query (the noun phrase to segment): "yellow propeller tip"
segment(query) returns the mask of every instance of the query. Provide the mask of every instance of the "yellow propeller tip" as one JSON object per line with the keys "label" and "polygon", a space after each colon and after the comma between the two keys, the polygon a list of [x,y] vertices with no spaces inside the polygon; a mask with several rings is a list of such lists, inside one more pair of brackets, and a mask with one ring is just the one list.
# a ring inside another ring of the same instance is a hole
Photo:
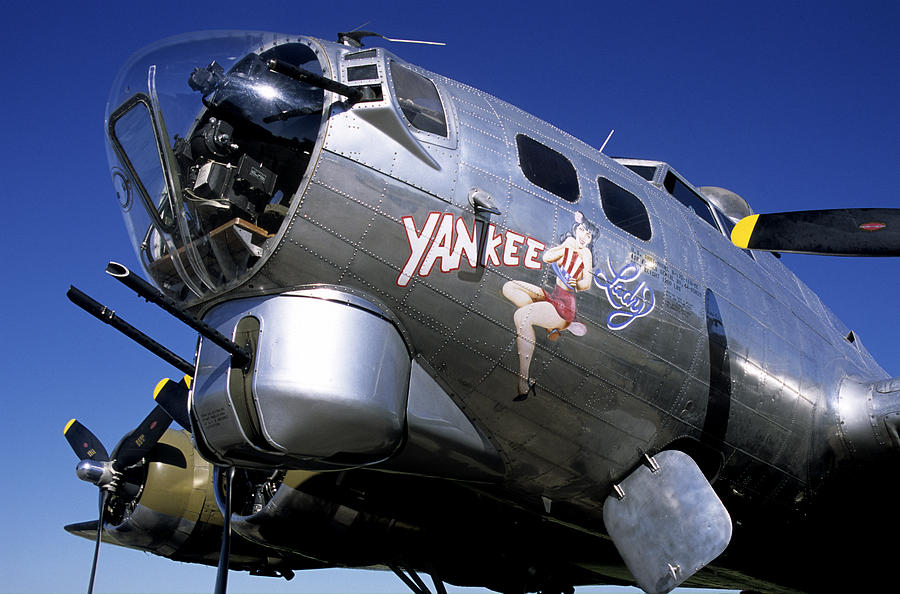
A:
{"label": "yellow propeller tip", "polygon": [[163,378],[156,386],[154,390],[153,395],[154,401],[156,400],[158,395],[165,385],[166,383],[170,381],[169,378]]}
{"label": "yellow propeller tip", "polygon": [[741,219],[735,226],[731,233],[731,239],[734,244],[740,248],[747,249],[754,229],[760,215],[751,215]]}
{"label": "yellow propeller tip", "polygon": [[189,389],[191,387],[192,377],[189,375],[185,375],[183,379],[183,380],[185,384]]}
{"label": "yellow propeller tip", "polygon": [[66,435],[71,426],[76,422],[76,418],[73,418],[66,424],[63,432],[65,436]]}

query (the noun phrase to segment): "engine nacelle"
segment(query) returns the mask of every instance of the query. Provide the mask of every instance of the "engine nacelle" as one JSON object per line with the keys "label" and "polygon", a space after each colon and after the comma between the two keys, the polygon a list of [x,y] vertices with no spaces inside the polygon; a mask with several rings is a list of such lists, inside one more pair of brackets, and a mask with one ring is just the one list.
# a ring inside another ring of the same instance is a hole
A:
{"label": "engine nacelle", "polygon": [[874,455],[900,452],[900,378],[868,382],[845,378],[840,387],[836,407],[836,423],[844,446],[851,456],[866,459]]}
{"label": "engine nacelle", "polygon": [[[145,463],[126,469],[119,479],[125,484],[109,498],[102,536],[104,542],[148,552],[179,561],[215,566],[218,562],[223,526],[223,519],[216,502],[213,467],[197,453],[187,432],[169,429],[150,452]],[[230,564],[232,569],[249,571],[255,575],[292,577],[292,569],[323,567],[320,563],[249,541],[239,536],[233,540]],[[66,526],[66,531],[93,541],[96,536],[97,522],[91,521]]]}
{"label": "engine nacelle", "polygon": [[[421,550],[425,543],[418,528],[396,520],[392,517],[364,512],[353,505],[340,502],[335,496],[334,482],[339,473],[319,473],[300,471],[282,472],[283,479],[261,484],[255,492],[265,494],[260,500],[268,498],[263,504],[246,510],[247,514],[236,513],[231,526],[235,533],[248,541],[280,550],[290,550],[307,558],[327,563],[350,566],[372,566],[383,563],[384,559],[399,555],[401,541],[409,550]],[[325,479],[311,492],[307,492],[307,480],[316,478]],[[252,482],[251,472],[246,475]]]}
{"label": "engine nacelle", "polygon": [[[146,551],[163,556],[215,565],[218,554],[218,540],[223,522],[214,497],[211,466],[195,452],[187,432],[169,429],[150,453],[147,463],[125,470],[121,478],[125,488],[118,490],[109,500],[102,538],[105,542]],[[69,532],[93,540],[96,535],[96,521],[65,526]],[[204,541],[208,541],[209,546],[196,546]],[[184,547],[190,536],[192,545]]]}

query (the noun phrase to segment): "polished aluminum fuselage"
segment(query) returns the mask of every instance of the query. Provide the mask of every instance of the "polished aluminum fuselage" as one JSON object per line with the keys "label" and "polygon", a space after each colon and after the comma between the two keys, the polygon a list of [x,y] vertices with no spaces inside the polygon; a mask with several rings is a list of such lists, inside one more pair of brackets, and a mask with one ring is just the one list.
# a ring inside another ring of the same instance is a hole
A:
{"label": "polished aluminum fuselage", "polygon": [[[829,461],[848,454],[836,404],[841,382],[848,377],[870,381],[887,376],[818,298],[771,254],[747,254],[669,195],[592,147],[505,102],[463,84],[410,66],[435,81],[446,112],[449,131],[446,139],[416,130],[397,131],[372,105],[347,106],[332,96],[308,172],[272,254],[240,287],[194,304],[201,313],[226,300],[330,285],[365,298],[394,317],[411,352],[498,450],[505,464],[507,493],[537,512],[559,501],[588,527],[600,527],[601,505],[615,484],[640,463],[642,454],[696,442],[722,459],[711,467],[716,489],[729,496],[794,507],[818,485]],[[528,266],[526,241],[507,247],[510,238],[527,237],[550,248],[572,227],[576,210],[595,225],[593,267],[610,276],[630,262],[654,297],[654,308],[621,327],[607,323],[614,303],[596,284],[577,294],[577,320],[587,328],[583,337],[566,331],[552,342],[539,327],[529,377],[536,382],[533,397],[513,403],[521,373],[513,305],[501,292],[509,280],[552,289],[556,277],[548,265]],[[470,197],[474,188],[489,194],[500,213],[490,219],[499,266],[489,262],[481,275],[468,274],[464,257],[460,270],[442,271],[439,260],[426,275],[420,266],[404,279],[413,250],[407,218],[419,235],[431,213],[449,214],[472,229],[475,213]],[[516,135],[523,134],[567,156],[577,171],[580,198],[572,204],[532,184],[519,168]],[[608,222],[597,194],[601,175],[635,195],[647,208],[653,235],[645,242]],[[327,77],[343,80],[351,47],[313,40]],[[389,52],[379,49],[352,63],[375,64],[386,89],[390,89]],[[720,325],[727,340],[727,366],[710,359],[711,326]],[[311,321],[306,329],[311,338],[332,331]],[[398,110],[388,92],[380,107]]]}

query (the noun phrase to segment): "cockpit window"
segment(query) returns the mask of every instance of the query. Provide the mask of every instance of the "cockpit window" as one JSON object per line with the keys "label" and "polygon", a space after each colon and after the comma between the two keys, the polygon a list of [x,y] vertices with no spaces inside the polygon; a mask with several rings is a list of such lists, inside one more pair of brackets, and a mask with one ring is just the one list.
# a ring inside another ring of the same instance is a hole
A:
{"label": "cockpit window", "polygon": [[520,167],[526,178],[534,184],[560,197],[569,202],[576,202],[580,194],[577,173],[574,166],[568,158],[543,144],[522,134],[518,134],[516,138]]}
{"label": "cockpit window", "polygon": [[605,215],[613,224],[636,237],[645,241],[649,240],[652,233],[648,214],[645,206],[636,196],[607,179],[600,176],[598,182],[601,204]]}
{"label": "cockpit window", "polygon": [[688,186],[679,179],[670,170],[666,175],[664,182],[665,189],[677,200],[714,228],[719,230],[708,204],[701,198]]}
{"label": "cockpit window", "polygon": [[391,75],[397,100],[404,115],[411,125],[421,131],[444,137],[448,137],[448,129],[444,109],[438,92],[433,82],[427,78],[400,65],[396,61],[391,61]]}

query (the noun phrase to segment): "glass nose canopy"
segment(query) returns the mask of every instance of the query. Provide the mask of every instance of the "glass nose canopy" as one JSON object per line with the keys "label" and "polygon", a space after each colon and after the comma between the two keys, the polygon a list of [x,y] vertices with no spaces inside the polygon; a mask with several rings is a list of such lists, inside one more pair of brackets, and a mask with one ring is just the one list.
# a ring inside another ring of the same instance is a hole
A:
{"label": "glass nose canopy", "polygon": [[273,58],[320,75],[322,68],[307,40],[266,33],[218,32],[177,37],[155,44],[132,57],[116,79],[107,109],[108,156],[115,189],[131,239],[146,274],[171,297],[188,302],[239,283],[272,249],[308,166],[323,119],[324,91],[270,70],[267,62]]}

